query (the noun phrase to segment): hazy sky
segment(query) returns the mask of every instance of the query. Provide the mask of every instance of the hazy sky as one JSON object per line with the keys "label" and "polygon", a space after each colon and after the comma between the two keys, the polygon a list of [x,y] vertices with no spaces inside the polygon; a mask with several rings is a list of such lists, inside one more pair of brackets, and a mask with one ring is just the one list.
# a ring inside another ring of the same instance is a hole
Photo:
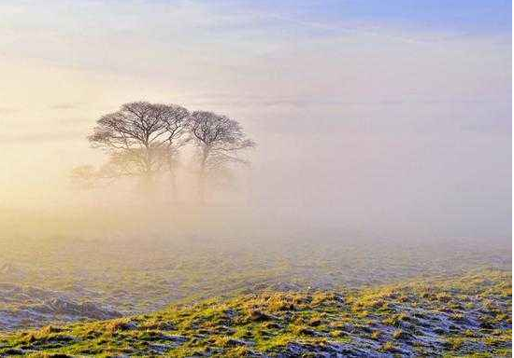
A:
{"label": "hazy sky", "polygon": [[20,1],[0,1],[0,156],[3,164],[0,173],[0,192],[5,205],[50,200],[72,166],[101,160],[84,139],[98,117],[128,101],[143,100],[179,103],[191,109],[206,109],[222,112],[239,120],[260,145],[254,156],[254,202],[309,208],[320,217],[359,223],[363,226],[378,223],[446,235],[504,236],[510,233],[511,201],[511,2],[491,0],[385,1],[129,1]]}

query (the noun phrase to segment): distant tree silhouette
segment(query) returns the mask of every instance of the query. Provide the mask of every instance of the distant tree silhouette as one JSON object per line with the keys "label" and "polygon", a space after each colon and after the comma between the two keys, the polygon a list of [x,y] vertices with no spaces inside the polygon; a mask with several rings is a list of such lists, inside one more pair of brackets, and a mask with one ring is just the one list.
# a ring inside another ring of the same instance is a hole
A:
{"label": "distant tree silhouette", "polygon": [[173,193],[177,192],[175,179],[180,161],[179,158],[184,146],[190,143],[194,149],[194,169],[198,176],[198,197],[201,203],[205,201],[207,179],[216,178],[215,182],[219,183],[221,178],[229,178],[231,175],[230,164],[248,164],[248,161],[239,155],[247,149],[254,147],[255,143],[249,139],[238,122],[225,116],[206,111],[196,111],[191,113],[185,108],[177,105],[155,104],[147,102],[133,102],[122,105],[118,111],[104,115],[97,122],[88,138],[94,148],[98,148],[106,152],[107,158],[104,164],[97,168],[89,165],[85,165],[74,168],[71,173],[72,182],[81,187],[90,188],[128,177],[135,178],[146,191],[152,191],[160,174],[168,173],[170,180],[170,186]]}
{"label": "distant tree silhouette", "polygon": [[198,195],[201,202],[205,201],[206,180],[209,175],[224,170],[228,164],[235,163],[248,163],[238,155],[245,150],[255,146],[255,142],[247,138],[240,124],[236,121],[225,116],[206,111],[195,111],[190,116],[188,120],[188,125],[191,135],[191,140],[197,149],[198,171]]}
{"label": "distant tree silhouette", "polygon": [[150,189],[154,186],[157,175],[165,170],[169,171],[172,178],[174,178],[176,166],[178,149],[187,142],[186,127],[189,112],[185,108],[176,105],[154,104],[146,102],[133,102],[122,105],[119,111],[105,115],[98,120],[93,132],[88,138],[94,147],[103,149],[108,155],[108,161],[96,171],[89,166],[76,168],[72,174],[79,178],[86,179],[90,181],[94,179],[115,179],[128,176],[137,177],[145,189]]}

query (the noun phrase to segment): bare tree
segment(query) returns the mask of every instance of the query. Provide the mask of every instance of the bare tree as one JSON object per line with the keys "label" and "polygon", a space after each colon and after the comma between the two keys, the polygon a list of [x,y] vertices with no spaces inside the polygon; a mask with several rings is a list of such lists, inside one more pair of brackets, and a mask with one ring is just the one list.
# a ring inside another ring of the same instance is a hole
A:
{"label": "bare tree", "polygon": [[229,163],[249,163],[238,156],[242,151],[254,147],[255,143],[247,137],[239,123],[225,116],[205,111],[194,111],[189,118],[188,123],[193,141],[198,150],[198,175],[199,181],[198,185],[199,195],[199,200],[204,203],[205,197],[205,191],[206,179],[208,175],[218,172],[226,167]]}
{"label": "bare tree", "polygon": [[[109,156],[108,162],[96,172],[96,177],[100,179],[116,178],[128,176],[138,177],[146,188],[153,187],[157,175],[165,169],[172,171],[176,169],[170,165],[175,162],[178,148],[185,143],[185,126],[189,113],[185,108],[175,105],[153,104],[146,102],[134,102],[123,105],[117,112],[108,114],[99,119],[92,133],[88,138],[94,147],[105,149]],[[91,171],[82,171],[91,177]]]}

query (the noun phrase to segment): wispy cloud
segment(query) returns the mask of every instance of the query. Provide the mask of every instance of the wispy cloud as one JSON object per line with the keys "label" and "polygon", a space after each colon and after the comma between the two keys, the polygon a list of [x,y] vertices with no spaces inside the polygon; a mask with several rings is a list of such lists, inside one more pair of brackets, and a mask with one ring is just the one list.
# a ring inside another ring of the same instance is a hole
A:
{"label": "wispy cloud", "polygon": [[53,110],[65,110],[76,109],[80,108],[82,104],[80,103],[61,103],[59,104],[51,105],[49,108]]}
{"label": "wispy cloud", "polygon": [[51,143],[67,141],[74,141],[80,138],[85,137],[83,131],[58,131],[56,132],[46,132],[28,133],[8,134],[4,134],[0,135],[0,143],[3,144],[25,144],[23,145],[32,144]]}

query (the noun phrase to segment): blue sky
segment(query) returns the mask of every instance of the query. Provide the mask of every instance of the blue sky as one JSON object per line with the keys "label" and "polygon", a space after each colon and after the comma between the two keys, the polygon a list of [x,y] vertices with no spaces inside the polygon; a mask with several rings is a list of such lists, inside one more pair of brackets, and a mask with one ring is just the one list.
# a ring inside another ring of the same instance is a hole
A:
{"label": "blue sky", "polygon": [[[382,29],[395,29],[398,33],[421,32],[429,32],[450,34],[456,36],[489,35],[493,34],[510,36],[511,30],[511,2],[498,0],[488,1],[472,0],[468,1],[458,0],[450,0],[414,1],[410,0],[386,1],[375,0],[365,1],[328,1],[240,1],[218,2],[213,7],[219,11],[250,12],[260,13],[264,17],[272,15],[279,19],[287,19],[291,21],[302,22],[309,28],[308,24],[326,25],[325,33],[329,26],[343,27],[354,24],[357,28]],[[318,30],[322,31],[322,26],[318,26]],[[286,25],[284,20],[282,26]]]}
{"label": "blue sky", "polygon": [[262,11],[279,13],[309,20],[335,22],[348,20],[375,21],[387,23],[398,22],[413,26],[429,26],[435,29],[471,31],[502,32],[509,32],[511,28],[511,2],[500,0],[485,1],[481,0],[426,0],[422,1],[404,0],[387,1],[375,0],[360,1],[356,0],[329,0],[321,1],[235,1],[236,6],[253,8]]}

